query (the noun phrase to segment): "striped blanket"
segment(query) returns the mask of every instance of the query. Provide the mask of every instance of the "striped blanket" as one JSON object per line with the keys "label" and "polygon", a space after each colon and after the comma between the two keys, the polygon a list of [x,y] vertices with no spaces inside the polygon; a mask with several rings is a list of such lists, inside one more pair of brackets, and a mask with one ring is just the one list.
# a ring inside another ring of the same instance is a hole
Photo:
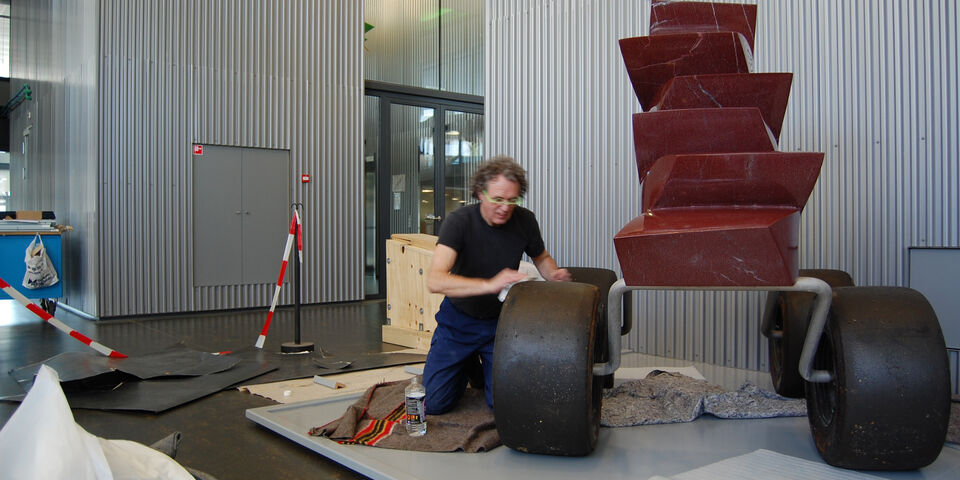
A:
{"label": "striped blanket", "polygon": [[427,434],[420,437],[412,437],[407,434],[404,424],[404,388],[410,383],[405,380],[375,385],[369,389],[337,420],[310,430],[310,435],[327,437],[342,444],[353,445],[363,445],[405,450],[440,452],[476,452],[487,451],[501,444],[496,430],[493,414],[486,404],[482,390],[468,388],[455,409],[442,415],[427,415]]}

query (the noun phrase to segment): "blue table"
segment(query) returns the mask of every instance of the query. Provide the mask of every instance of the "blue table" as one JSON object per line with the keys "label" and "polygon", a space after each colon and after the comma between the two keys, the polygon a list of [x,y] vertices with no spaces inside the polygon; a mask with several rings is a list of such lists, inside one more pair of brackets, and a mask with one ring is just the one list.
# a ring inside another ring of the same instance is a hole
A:
{"label": "blue table", "polygon": [[[0,233],[0,277],[28,298],[35,299],[55,299],[63,296],[63,284],[61,232],[40,232],[43,243],[58,275],[60,281],[55,285],[38,289],[29,289],[22,286],[23,278],[25,274],[25,265],[24,261],[25,251],[37,232],[6,232]],[[10,299],[11,297],[0,290],[0,299]]]}

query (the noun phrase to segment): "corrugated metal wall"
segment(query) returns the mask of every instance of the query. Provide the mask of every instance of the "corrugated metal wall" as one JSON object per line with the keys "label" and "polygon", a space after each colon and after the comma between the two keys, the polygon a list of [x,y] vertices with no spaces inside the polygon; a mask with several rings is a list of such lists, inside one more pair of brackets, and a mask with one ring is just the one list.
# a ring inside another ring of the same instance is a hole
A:
{"label": "corrugated metal wall", "polygon": [[[795,77],[781,140],[781,150],[826,152],[825,166],[802,218],[800,260],[803,267],[837,268],[849,271],[860,285],[903,285],[906,281],[906,249],[910,246],[960,246],[960,178],[958,138],[958,69],[957,4],[952,0],[827,2],[807,0],[794,2],[760,2],[756,46],[757,72],[792,71]],[[486,0],[486,110],[487,152],[513,154],[531,173],[530,207],[538,214],[548,247],[561,264],[599,266],[619,270],[612,242],[613,235],[640,211],[640,193],[633,156],[630,114],[640,111],[622,64],[616,39],[648,34],[649,0]],[[763,293],[638,292],[635,325],[625,345],[642,352],[746,368],[767,368],[766,340],[758,332]]]}
{"label": "corrugated metal wall", "polygon": [[24,101],[10,116],[11,148],[11,175],[12,209],[54,210],[59,222],[74,227],[73,231],[63,235],[63,268],[64,302],[93,314],[97,314],[96,289],[98,275],[97,254],[97,107],[97,49],[98,7],[94,0],[38,0],[11,2],[11,93],[16,93],[25,83],[31,87],[33,100]]}
{"label": "corrugated metal wall", "polygon": [[[192,143],[290,150],[292,163],[291,197],[304,204],[304,243],[303,302],[310,303],[363,299],[362,94],[363,2],[267,1],[224,2],[212,0],[151,0],[134,2],[102,2],[100,21],[100,148],[101,316],[110,316],[247,307],[269,305],[273,285],[194,287],[192,276]],[[284,289],[280,303],[292,303],[292,288]],[[300,184],[301,173],[311,174],[312,183]],[[282,251],[263,253],[277,258],[278,270]]]}

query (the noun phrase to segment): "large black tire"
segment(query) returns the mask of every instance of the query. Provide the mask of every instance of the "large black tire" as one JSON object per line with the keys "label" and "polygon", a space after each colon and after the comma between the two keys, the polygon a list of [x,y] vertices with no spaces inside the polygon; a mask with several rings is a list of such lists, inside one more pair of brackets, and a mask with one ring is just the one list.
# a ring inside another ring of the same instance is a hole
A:
{"label": "large black tire", "polygon": [[835,289],[828,321],[814,360],[814,369],[831,371],[834,377],[830,383],[807,383],[808,417],[816,447],[826,463],[843,468],[877,470],[912,470],[928,465],[937,458],[945,441],[950,413],[950,379],[945,343],[935,313],[925,298],[918,291],[899,287],[852,287]]}
{"label": "large black tire", "polygon": [[[606,363],[609,359],[609,343],[608,334],[607,297],[610,287],[619,279],[613,270],[597,268],[577,267],[567,267],[573,282],[585,283],[597,286],[600,296],[597,311],[596,339],[594,350],[594,363]],[[614,373],[597,378],[603,388],[611,389],[614,385]]]}
{"label": "large black tire", "polygon": [[596,315],[600,298],[597,286],[570,282],[523,282],[512,287],[503,305],[495,341],[493,373],[494,416],[502,443],[515,450],[531,453],[577,456],[590,454],[595,448],[599,430],[600,410],[602,388],[593,375]]}
{"label": "large black tire", "polygon": [[[815,294],[795,291],[784,292],[774,291],[767,295],[764,313],[764,321],[771,329],[768,339],[770,372],[773,385],[777,393],[786,397],[799,398],[804,397],[804,381],[799,372],[799,361],[811,315]],[[800,277],[811,277],[821,279],[834,288],[854,285],[852,277],[844,271],[825,269],[804,269],[799,272]]]}

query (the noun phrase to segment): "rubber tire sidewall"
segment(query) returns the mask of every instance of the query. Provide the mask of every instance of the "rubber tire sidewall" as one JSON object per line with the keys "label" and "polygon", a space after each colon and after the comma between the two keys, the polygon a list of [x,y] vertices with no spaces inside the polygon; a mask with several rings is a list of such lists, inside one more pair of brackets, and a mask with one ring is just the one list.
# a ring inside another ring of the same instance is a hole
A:
{"label": "rubber tire sidewall", "polygon": [[815,357],[814,368],[834,371],[834,381],[824,384],[807,384],[808,417],[815,445],[826,463],[843,468],[874,470],[912,470],[926,466],[937,458],[945,440],[950,414],[950,376],[945,344],[935,313],[923,296],[914,290],[898,287],[848,287],[836,289],[821,345]]}
{"label": "rubber tire sidewall", "polygon": [[596,286],[573,282],[523,282],[513,286],[505,300],[498,325],[494,351],[493,380],[494,416],[501,442],[512,449],[528,453],[570,456],[587,455],[594,450],[599,435],[601,388],[593,374],[596,316],[599,294]]}

